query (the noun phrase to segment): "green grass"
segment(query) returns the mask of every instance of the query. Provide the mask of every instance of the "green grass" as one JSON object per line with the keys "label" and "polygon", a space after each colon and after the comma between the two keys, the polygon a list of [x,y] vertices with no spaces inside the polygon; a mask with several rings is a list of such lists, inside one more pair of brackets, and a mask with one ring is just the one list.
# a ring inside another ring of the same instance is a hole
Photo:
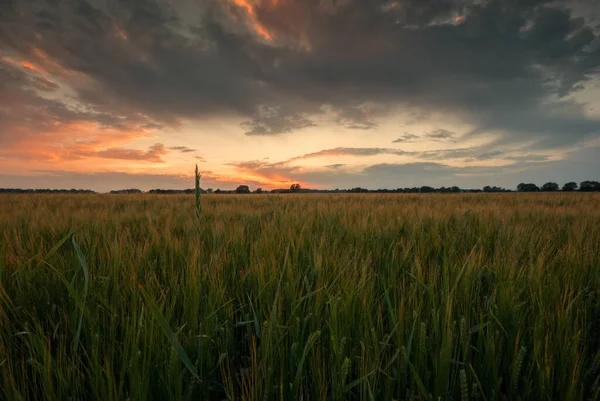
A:
{"label": "green grass", "polygon": [[194,196],[118,195],[0,195],[0,400],[295,400],[600,400],[600,195],[574,194],[366,195],[203,195],[197,204]]}

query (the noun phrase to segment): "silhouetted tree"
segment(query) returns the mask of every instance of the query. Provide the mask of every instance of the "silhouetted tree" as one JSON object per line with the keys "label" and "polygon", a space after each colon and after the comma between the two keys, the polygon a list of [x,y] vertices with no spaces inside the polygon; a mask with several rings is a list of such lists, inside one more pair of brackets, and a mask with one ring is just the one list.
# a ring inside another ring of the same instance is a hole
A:
{"label": "silhouetted tree", "polygon": [[427,186],[421,186],[419,190],[420,193],[431,193],[435,192],[435,189],[433,187]]}
{"label": "silhouetted tree", "polygon": [[600,191],[600,182],[594,181],[584,181],[582,182],[581,182],[579,187],[580,191],[589,192],[596,191]]}
{"label": "silhouetted tree", "polygon": [[486,186],[483,188],[483,192],[506,192],[506,189],[501,187],[493,186]]}
{"label": "silhouetted tree", "polygon": [[299,191],[301,188],[300,184],[296,183],[290,186],[290,191],[295,192]]}
{"label": "silhouetted tree", "polygon": [[539,187],[536,185],[532,183],[520,183],[517,187],[517,191],[522,192],[535,192],[539,191]]}
{"label": "silhouetted tree", "polygon": [[564,184],[562,188],[562,191],[575,191],[578,187],[577,183],[573,182],[569,182],[565,184]]}
{"label": "silhouetted tree", "polygon": [[262,188],[257,188],[255,191],[256,194],[261,194],[263,192]]}
{"label": "silhouetted tree", "polygon": [[542,191],[557,191],[559,190],[559,186],[557,183],[551,182],[546,182],[542,187]]}
{"label": "silhouetted tree", "polygon": [[[187,189],[183,190],[177,189],[152,189],[148,191],[148,193],[153,194],[193,194],[195,193],[195,189]],[[202,193],[206,192],[204,190],[200,188],[200,192]]]}
{"label": "silhouetted tree", "polygon": [[251,192],[248,186],[246,185],[241,185],[237,187],[235,191],[238,194],[246,194]]}
{"label": "silhouetted tree", "polygon": [[0,193],[5,193],[28,194],[94,194],[97,193],[91,190],[77,189],[32,189],[10,188],[0,188]]}
{"label": "silhouetted tree", "polygon": [[138,189],[124,189],[120,190],[113,190],[109,192],[112,194],[138,194],[142,193],[142,191]]}
{"label": "silhouetted tree", "polygon": [[356,187],[347,191],[347,192],[352,193],[365,193],[369,192],[368,190],[360,187]]}

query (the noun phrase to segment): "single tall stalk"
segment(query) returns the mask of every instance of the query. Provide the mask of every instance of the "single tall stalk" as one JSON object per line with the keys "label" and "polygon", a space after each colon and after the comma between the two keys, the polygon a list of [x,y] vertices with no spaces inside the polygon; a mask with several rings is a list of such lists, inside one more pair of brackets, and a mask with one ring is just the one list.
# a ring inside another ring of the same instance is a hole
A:
{"label": "single tall stalk", "polygon": [[198,217],[200,218],[202,214],[202,208],[200,200],[200,196],[201,192],[200,183],[201,175],[199,172],[197,164],[196,163],[195,170],[195,185],[196,207],[196,212]]}

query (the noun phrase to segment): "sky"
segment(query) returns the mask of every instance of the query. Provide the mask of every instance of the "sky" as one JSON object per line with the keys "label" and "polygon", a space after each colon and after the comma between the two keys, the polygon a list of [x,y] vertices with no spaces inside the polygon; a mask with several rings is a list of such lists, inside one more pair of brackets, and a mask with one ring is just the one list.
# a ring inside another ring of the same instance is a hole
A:
{"label": "sky", "polygon": [[499,0],[6,0],[0,1],[0,187],[41,188],[85,188],[103,192],[113,189],[192,188],[195,164],[202,172],[202,188],[231,189],[243,184],[262,189],[284,188],[295,182],[309,188],[395,188],[419,186],[480,188],[486,185],[514,188],[521,182],[546,183],[600,179],[600,5],[595,1]]}

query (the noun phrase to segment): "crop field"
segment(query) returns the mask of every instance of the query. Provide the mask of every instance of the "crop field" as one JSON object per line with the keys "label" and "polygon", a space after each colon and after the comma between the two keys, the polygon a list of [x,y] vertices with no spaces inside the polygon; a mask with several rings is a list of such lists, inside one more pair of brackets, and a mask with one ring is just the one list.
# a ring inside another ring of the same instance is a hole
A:
{"label": "crop field", "polygon": [[600,400],[600,195],[579,193],[386,195],[378,194],[202,195],[199,211],[193,195],[0,195],[0,400],[520,400]]}

